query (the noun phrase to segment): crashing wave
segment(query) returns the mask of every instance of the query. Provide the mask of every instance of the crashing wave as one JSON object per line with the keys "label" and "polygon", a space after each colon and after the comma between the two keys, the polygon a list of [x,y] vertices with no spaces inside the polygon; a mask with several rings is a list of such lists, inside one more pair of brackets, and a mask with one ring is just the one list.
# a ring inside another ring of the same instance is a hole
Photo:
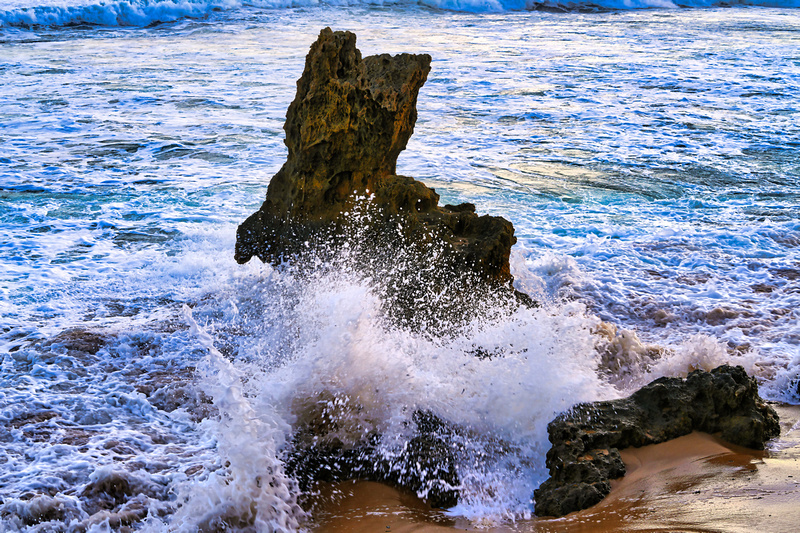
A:
{"label": "crashing wave", "polygon": [[141,27],[159,23],[166,23],[188,18],[207,18],[215,13],[245,8],[277,9],[323,5],[340,6],[418,6],[453,11],[480,13],[533,10],[556,11],[598,11],[688,7],[692,8],[742,6],[754,6],[784,8],[800,8],[800,0],[399,0],[395,1],[373,0],[18,0],[4,6],[0,11],[0,27],[58,27],[82,25]]}

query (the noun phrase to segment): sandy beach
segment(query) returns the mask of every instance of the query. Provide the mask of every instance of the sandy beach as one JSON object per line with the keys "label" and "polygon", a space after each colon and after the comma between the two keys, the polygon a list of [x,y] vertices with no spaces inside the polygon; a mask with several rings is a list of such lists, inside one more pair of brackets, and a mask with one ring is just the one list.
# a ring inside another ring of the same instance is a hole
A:
{"label": "sandy beach", "polygon": [[316,514],[316,532],[387,532],[397,533],[478,530],[496,533],[513,532],[676,532],[795,532],[800,522],[800,406],[774,405],[781,418],[782,435],[771,443],[767,451],[757,451],[730,445],[711,435],[696,432],[662,444],[624,450],[622,456],[627,468],[626,476],[613,482],[611,494],[597,506],[559,519],[535,519],[497,527],[479,529],[463,520],[454,520],[441,511],[432,509],[413,495],[402,493],[384,485],[370,482],[348,482],[326,487]]}

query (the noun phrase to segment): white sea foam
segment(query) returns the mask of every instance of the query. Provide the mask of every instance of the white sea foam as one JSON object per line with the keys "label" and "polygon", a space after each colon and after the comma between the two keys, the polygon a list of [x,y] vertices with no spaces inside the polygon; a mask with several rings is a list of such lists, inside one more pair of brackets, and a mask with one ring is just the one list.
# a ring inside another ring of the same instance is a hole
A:
{"label": "white sea foam", "polygon": [[[182,531],[199,530],[206,531],[230,528],[253,529],[257,531],[297,531],[305,514],[297,503],[299,493],[297,482],[286,476],[277,452],[290,428],[263,402],[259,402],[260,409],[255,409],[250,398],[245,397],[242,390],[244,377],[214,346],[213,339],[194,321],[189,307],[184,307],[184,316],[202,346],[209,353],[201,365],[203,386],[213,399],[220,413],[212,429],[218,455],[216,463],[204,478],[178,485],[181,498],[177,512],[169,518],[170,528]],[[147,528],[158,528],[157,522],[151,522]]]}
{"label": "white sea foam", "polygon": [[[238,280],[235,286],[194,310],[203,317],[212,301],[237,310],[226,319],[209,322],[209,327],[222,340],[232,331],[247,331],[236,336],[236,358],[232,363],[221,358],[207,333],[195,329],[212,356],[204,381],[222,413],[216,429],[220,462],[230,465],[197,485],[193,482],[182,489],[191,495],[174,520],[183,523],[199,515],[195,505],[214,500],[214,507],[249,509],[259,491],[251,484],[266,471],[281,472],[275,458],[293,427],[308,421],[323,401],[336,427],[336,439],[354,445],[367,434],[381,434],[383,451],[390,458],[408,445],[413,412],[426,410],[470,433],[458,463],[462,500],[455,512],[483,522],[528,516],[532,491],[544,477],[543,458],[547,448],[546,424],[558,413],[576,402],[617,396],[618,392],[597,373],[598,360],[591,328],[596,322],[579,303],[550,305],[541,309],[486,309],[475,320],[461,327],[458,335],[441,337],[391,324],[371,282],[341,265],[311,275],[272,271]],[[501,441],[509,452],[496,456],[486,450]],[[284,478],[273,483],[295,494],[290,480]],[[292,331],[291,337],[275,342],[275,331]],[[233,485],[245,483],[243,490],[228,489]],[[479,359],[475,352],[494,355]],[[264,335],[274,341],[265,346]]]}
{"label": "white sea foam", "polygon": [[[296,484],[282,474],[281,451],[295,430],[317,415],[322,404],[334,430],[328,437],[353,446],[371,434],[380,434],[383,453],[392,458],[409,443],[413,412],[426,411],[468,431],[457,466],[461,481],[459,504],[449,512],[487,526],[530,516],[530,494],[546,476],[543,465],[548,446],[546,424],[557,414],[577,402],[618,397],[662,376],[684,377],[694,369],[710,369],[722,364],[741,364],[752,374],[764,377],[755,354],[732,355],[720,341],[699,334],[678,345],[644,346],[633,331],[619,330],[606,360],[602,335],[596,332],[601,322],[577,302],[565,303],[557,296],[541,308],[508,307],[497,301],[454,335],[436,336],[399,326],[387,317],[373,280],[350,269],[346,260],[310,273],[286,267],[280,270],[263,267],[250,271],[195,308],[194,315],[210,318],[207,334],[189,317],[193,330],[210,354],[203,380],[223,415],[207,427],[217,437],[218,463],[230,465],[210,477],[181,485],[179,491],[191,495],[175,516],[176,523],[187,524],[201,515],[196,502],[214,501],[214,517],[237,516],[262,494],[251,483],[266,471],[277,476],[271,486],[295,495]],[[550,257],[528,272],[516,271],[521,279],[547,279],[556,294],[561,274],[580,275],[572,262]],[[223,359],[213,344],[235,345],[235,359]],[[246,490],[226,491],[228,486],[244,483]]]}

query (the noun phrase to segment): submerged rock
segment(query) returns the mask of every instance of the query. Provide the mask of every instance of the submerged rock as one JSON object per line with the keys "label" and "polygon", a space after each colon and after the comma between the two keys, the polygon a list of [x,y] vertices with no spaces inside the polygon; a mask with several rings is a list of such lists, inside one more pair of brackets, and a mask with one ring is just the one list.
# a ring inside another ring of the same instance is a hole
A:
{"label": "submerged rock", "polygon": [[696,431],[719,433],[721,438],[733,444],[761,450],[768,439],[778,436],[780,431],[777,413],[759,396],[756,380],[748,376],[742,367],[723,365],[709,372],[698,370],[691,373],[685,380],[678,378],[659,378],[625,399],[581,404],[560,415],[547,426],[552,448],[548,451],[546,462],[551,477],[534,492],[536,515],[541,516],[560,516],[595,505],[610,492],[609,480],[623,476],[626,469],[620,457],[619,449],[660,443]]}
{"label": "submerged rock", "polygon": [[318,419],[307,423],[296,432],[286,464],[288,473],[300,481],[301,488],[307,492],[319,481],[331,482],[357,479],[381,482],[414,492],[434,507],[448,508],[458,503],[459,476],[456,469],[455,448],[453,442],[453,428],[431,413],[418,411],[412,416],[416,431],[406,445],[397,450],[383,444],[381,435],[373,431],[368,432],[355,442],[345,442],[339,437],[337,424]]}
{"label": "submerged rock", "polygon": [[309,245],[322,243],[330,247],[343,239],[349,216],[370,198],[366,224],[371,230],[362,236],[368,242],[389,252],[396,246],[441,246],[444,260],[459,269],[477,273],[481,278],[505,283],[510,281],[509,256],[511,247],[516,241],[512,224],[501,217],[478,216],[472,204],[438,206],[439,196],[434,190],[409,177],[396,175],[396,161],[412,133],[417,116],[416,103],[419,90],[426,80],[430,68],[431,56],[424,54],[375,55],[364,58],[356,47],[356,34],[324,28],[308,53],[304,71],[297,85],[297,95],[288,110],[285,126],[288,160],[270,182],[263,206],[238,227],[235,258],[241,264],[256,256],[266,262],[278,262],[304,252]]}

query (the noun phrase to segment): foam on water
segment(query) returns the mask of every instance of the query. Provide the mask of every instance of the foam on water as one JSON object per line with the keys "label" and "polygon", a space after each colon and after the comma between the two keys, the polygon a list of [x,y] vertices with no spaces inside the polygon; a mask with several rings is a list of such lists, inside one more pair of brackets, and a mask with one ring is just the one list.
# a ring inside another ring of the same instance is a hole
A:
{"label": "foam on water", "polygon": [[11,352],[3,358],[2,408],[3,428],[2,473],[3,501],[0,507],[0,524],[12,530],[45,531],[60,527],[87,528],[102,522],[119,523],[134,522],[148,514],[169,509],[169,485],[185,475],[175,465],[189,470],[208,461],[211,445],[193,436],[194,418],[206,416],[203,404],[179,378],[167,378],[168,373],[186,373],[187,359],[171,354],[168,347],[172,339],[147,334],[111,336],[74,330],[49,340],[30,344]]}
{"label": "foam on water", "polygon": [[[203,288],[182,311],[174,305],[151,316],[150,334],[91,335],[79,332],[23,346],[4,357],[3,418],[12,429],[5,437],[3,473],[5,495],[0,517],[7,528],[51,527],[51,520],[85,528],[142,521],[144,531],[214,529],[224,525],[246,531],[297,530],[308,518],[298,505],[298,483],[284,473],[283,460],[294,428],[324,404],[338,427],[336,438],[351,444],[373,431],[382,435],[382,453],[392,458],[409,443],[413,412],[423,409],[468,430],[458,457],[461,501],[451,512],[485,525],[529,517],[531,492],[545,478],[544,457],[547,448],[546,423],[575,402],[615,397],[657,375],[684,375],[693,368],[709,368],[726,361],[743,362],[744,358],[732,358],[718,341],[698,337],[681,346],[660,346],[662,358],[654,361],[631,332],[619,334],[614,358],[604,360],[604,338],[596,332],[601,322],[577,302],[565,303],[557,296],[543,308],[529,309],[504,301],[489,302],[476,318],[443,337],[399,326],[387,317],[373,281],[347,267],[348,261],[311,271],[253,265],[238,270],[230,258],[201,262],[188,243],[175,262],[194,267],[182,273],[186,281],[206,280]],[[527,279],[558,294],[564,266],[575,275],[574,265],[551,258],[527,274]],[[152,276],[174,279],[175,271],[156,271]]]}
{"label": "foam on water", "polygon": [[13,26],[63,26],[84,24],[110,26],[144,26],[158,22],[170,22],[186,17],[205,17],[217,11],[241,7],[239,0],[167,0],[101,1],[84,0],[75,2],[57,0],[53,2],[25,1],[4,5],[0,13],[0,25]]}
{"label": "foam on water", "polygon": [[[299,491],[297,482],[286,475],[277,452],[291,428],[273,410],[269,403],[245,397],[242,390],[245,375],[234,367],[213,345],[213,339],[197,325],[188,307],[184,307],[184,316],[202,346],[209,352],[202,364],[200,378],[203,382],[203,387],[213,398],[219,413],[217,421],[212,430],[216,443],[217,454],[216,469],[204,478],[179,485],[177,489],[184,501],[180,501],[177,513],[169,519],[170,527],[180,530],[218,530],[230,527],[253,527],[258,531],[297,531],[305,514],[297,503]],[[148,527],[156,527],[157,522],[153,521]]]}
{"label": "foam on water", "polygon": [[[247,378],[243,395],[232,393],[249,406],[245,420],[269,419],[271,427],[296,425],[315,413],[321,401],[335,411],[336,438],[353,445],[370,433],[382,434],[382,453],[389,457],[397,456],[412,436],[412,414],[419,410],[428,411],[471,432],[458,463],[463,501],[454,512],[480,520],[497,520],[528,515],[532,491],[545,476],[542,465],[546,446],[546,423],[573,402],[618,395],[597,373],[598,359],[590,329],[596,322],[579,303],[536,310],[521,308],[488,308],[454,336],[439,337],[391,324],[369,281],[339,264],[340,269],[326,269],[306,280],[289,272],[269,272],[269,279],[246,279],[231,297],[238,316],[233,322],[209,323],[222,339],[232,329],[248,333],[236,336],[236,365]],[[291,345],[278,342],[263,344],[264,335],[274,338],[276,331],[292,330]],[[255,314],[247,306],[253,290],[262,296]],[[488,451],[500,441],[513,452],[500,454]],[[250,445],[237,438],[229,444],[239,448]],[[221,388],[215,396],[230,397],[230,389]],[[488,358],[474,357],[476,352],[496,354]],[[251,481],[259,474],[257,469],[248,471]],[[219,372],[224,382],[230,373]],[[236,327],[237,320],[248,327]]]}
{"label": "foam on water", "polygon": [[[342,265],[309,274],[263,267],[207,285],[208,293],[182,314],[190,328],[136,338],[100,338],[74,333],[76,339],[55,362],[41,360],[47,351],[37,344],[15,351],[14,361],[37,357],[28,376],[6,359],[8,374],[30,383],[13,398],[3,398],[9,423],[23,428],[10,436],[8,455],[36,456],[35,463],[4,476],[7,491],[22,496],[5,501],[0,517],[8,527],[21,527],[51,520],[88,526],[141,518],[151,509],[144,530],[238,527],[260,530],[297,529],[306,515],[298,506],[298,483],[284,474],[282,460],[294,427],[321,402],[337,404],[338,439],[353,443],[372,431],[382,435],[383,454],[395,457],[409,442],[411,417],[416,410],[427,410],[470,431],[459,460],[462,500],[454,512],[484,522],[528,516],[532,491],[545,476],[546,424],[557,413],[576,401],[615,396],[619,393],[601,378],[591,327],[597,323],[578,303],[535,309],[490,306],[453,336],[440,337],[391,325],[370,281]],[[30,404],[33,399],[56,410],[55,414],[37,407],[20,414],[10,406]],[[88,451],[75,447],[68,428],[74,425],[89,444]],[[111,501],[92,499],[109,485],[118,488]],[[90,372],[64,373],[60,367],[76,368],[78,356]],[[227,277],[230,266],[211,265],[218,276]],[[46,477],[54,459],[66,467]],[[90,339],[104,346],[92,358]],[[25,494],[38,494],[47,482],[46,496],[25,499]],[[44,417],[50,429],[42,435],[39,419]],[[156,509],[169,513],[167,519],[156,519]],[[159,438],[141,436],[155,428]],[[161,374],[165,369],[178,375],[171,379]],[[493,354],[490,358],[476,358],[475,352]],[[504,453],[491,452],[501,441]]]}

